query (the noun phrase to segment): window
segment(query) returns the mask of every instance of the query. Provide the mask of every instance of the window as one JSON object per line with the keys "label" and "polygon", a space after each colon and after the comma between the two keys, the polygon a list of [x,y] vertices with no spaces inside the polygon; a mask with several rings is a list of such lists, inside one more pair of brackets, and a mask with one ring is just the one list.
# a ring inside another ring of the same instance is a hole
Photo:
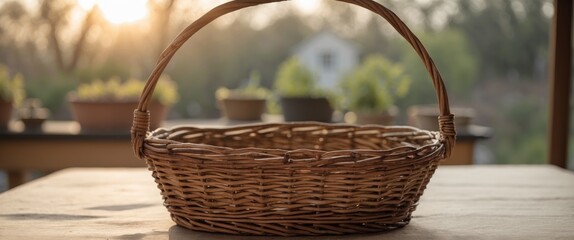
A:
{"label": "window", "polygon": [[335,65],[335,58],[334,53],[328,51],[321,54],[320,58],[323,69],[328,70],[333,69]]}

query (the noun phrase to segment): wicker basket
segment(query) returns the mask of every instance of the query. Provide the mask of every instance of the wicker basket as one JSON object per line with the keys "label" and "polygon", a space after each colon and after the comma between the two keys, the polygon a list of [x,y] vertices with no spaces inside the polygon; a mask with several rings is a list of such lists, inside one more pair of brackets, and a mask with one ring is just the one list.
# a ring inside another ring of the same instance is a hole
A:
{"label": "wicker basket", "polygon": [[439,72],[422,44],[394,13],[372,0],[338,0],[366,8],[386,19],[411,45],[422,59],[432,78],[438,98],[441,115],[439,119],[440,132],[432,132],[406,127],[369,125],[363,126],[311,123],[262,124],[219,129],[202,129],[191,127],[177,127],[149,132],[150,114],[148,110],[152,93],[160,75],[172,57],[183,43],[208,23],[225,14],[247,7],[282,0],[234,0],[215,8],[186,28],[162,54],[144,89],[138,108],[134,113],[132,140],[136,155],[147,162],[173,220],[179,225],[193,230],[250,235],[318,235],[384,231],[399,228],[408,224],[422,194],[440,160],[449,156],[455,142],[454,116],[450,113],[446,91]]}

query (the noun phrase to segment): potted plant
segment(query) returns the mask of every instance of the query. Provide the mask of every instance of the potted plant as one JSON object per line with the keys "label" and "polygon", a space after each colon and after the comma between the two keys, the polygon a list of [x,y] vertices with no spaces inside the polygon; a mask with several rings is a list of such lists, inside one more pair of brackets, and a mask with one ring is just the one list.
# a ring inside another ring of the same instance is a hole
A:
{"label": "potted plant", "polygon": [[22,105],[18,111],[18,118],[23,122],[25,131],[34,132],[41,132],[43,123],[47,120],[50,114],[48,109],[43,107],[43,102],[39,99],[26,99],[22,104]]}
{"label": "potted plant", "polygon": [[[132,124],[133,112],[137,107],[139,98],[145,84],[144,82],[133,78],[123,81],[116,77],[113,77],[106,81],[98,80],[91,83],[80,85],[77,90],[68,95],[68,99],[71,104],[72,112],[76,121],[78,121],[83,131],[111,132],[112,131],[129,131]],[[150,128],[158,128],[165,117],[170,106],[177,101],[178,97],[174,82],[166,76],[162,76],[159,80],[156,86],[149,109],[151,113]]]}
{"label": "potted plant", "polygon": [[397,98],[404,96],[410,88],[411,80],[405,73],[404,69],[399,65],[392,63],[380,55],[373,55],[366,58],[361,65],[350,74],[343,82],[343,90],[350,113],[354,117],[345,116],[348,122],[360,124],[373,124],[392,125],[398,112],[397,107],[394,105]]}
{"label": "potted plant", "polygon": [[291,58],[281,64],[275,82],[275,89],[280,98],[280,103],[285,121],[308,121],[331,122],[333,113],[333,106],[327,97],[331,96],[328,91],[318,88],[316,80],[310,70],[306,68],[295,58]]}
{"label": "potted plant", "polygon": [[261,120],[262,115],[265,111],[266,104],[266,100],[270,95],[270,90],[260,86],[260,77],[259,73],[255,71],[250,74],[249,80],[246,86],[237,89],[219,88],[216,92],[216,98],[224,116],[229,120],[248,121],[256,121]]}
{"label": "potted plant", "polygon": [[8,124],[12,114],[13,110],[13,106],[17,106],[24,98],[25,92],[23,85],[23,80],[22,76],[18,74],[11,78],[7,68],[3,66],[0,66],[0,129],[4,130],[8,129]]}

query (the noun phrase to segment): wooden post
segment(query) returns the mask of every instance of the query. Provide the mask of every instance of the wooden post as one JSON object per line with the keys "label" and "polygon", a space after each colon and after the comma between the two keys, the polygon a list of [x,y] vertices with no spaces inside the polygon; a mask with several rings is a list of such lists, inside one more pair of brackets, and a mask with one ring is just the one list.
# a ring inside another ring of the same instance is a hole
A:
{"label": "wooden post", "polygon": [[554,0],[554,15],[552,23],[551,32],[549,68],[551,85],[550,88],[551,93],[550,112],[549,147],[549,152],[548,159],[549,163],[563,168],[567,168],[569,131],[570,103],[571,75],[572,27],[572,0]]}

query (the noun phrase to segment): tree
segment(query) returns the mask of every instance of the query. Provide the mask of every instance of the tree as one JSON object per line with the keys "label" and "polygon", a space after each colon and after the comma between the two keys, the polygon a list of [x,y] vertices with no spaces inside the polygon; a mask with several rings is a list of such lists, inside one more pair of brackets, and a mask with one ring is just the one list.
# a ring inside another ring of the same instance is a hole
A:
{"label": "tree", "polygon": [[[78,68],[78,63],[85,52],[87,36],[94,25],[98,22],[100,15],[97,7],[93,7],[85,16],[79,31],[76,36],[77,40],[70,46],[64,46],[63,39],[65,38],[62,32],[69,27],[69,20],[71,13],[75,6],[75,3],[65,0],[43,0],[40,4],[40,13],[39,18],[42,24],[47,25],[48,30],[46,34],[49,40],[51,49],[56,60],[57,66],[61,72],[69,74]],[[69,59],[65,59],[67,55],[70,55]],[[71,52],[66,51],[71,48]]]}
{"label": "tree", "polygon": [[167,45],[167,42],[170,35],[170,24],[171,16],[175,5],[176,7],[177,0],[149,0],[148,4],[149,4],[151,14],[152,32],[153,35],[157,36],[157,41],[156,48],[154,52],[155,56],[159,57],[161,53]]}
{"label": "tree", "polygon": [[482,72],[493,73],[497,75],[505,75],[511,71],[515,71],[523,76],[531,76],[536,65],[540,58],[546,59],[546,50],[548,45],[549,27],[549,16],[545,15],[543,7],[550,0],[528,1],[498,1],[494,0],[486,1],[482,8],[477,7],[470,1],[458,0],[459,12],[450,19],[450,26],[460,30],[467,36],[473,46],[480,50],[476,52],[484,61]]}
{"label": "tree", "polygon": [[22,72],[27,73],[33,70],[38,70],[40,66],[36,66],[39,60],[38,58],[26,58],[26,56],[37,56],[37,49],[32,36],[30,36],[28,29],[28,22],[32,21],[29,11],[25,7],[20,1],[8,1],[0,6],[0,61],[15,72]]}

